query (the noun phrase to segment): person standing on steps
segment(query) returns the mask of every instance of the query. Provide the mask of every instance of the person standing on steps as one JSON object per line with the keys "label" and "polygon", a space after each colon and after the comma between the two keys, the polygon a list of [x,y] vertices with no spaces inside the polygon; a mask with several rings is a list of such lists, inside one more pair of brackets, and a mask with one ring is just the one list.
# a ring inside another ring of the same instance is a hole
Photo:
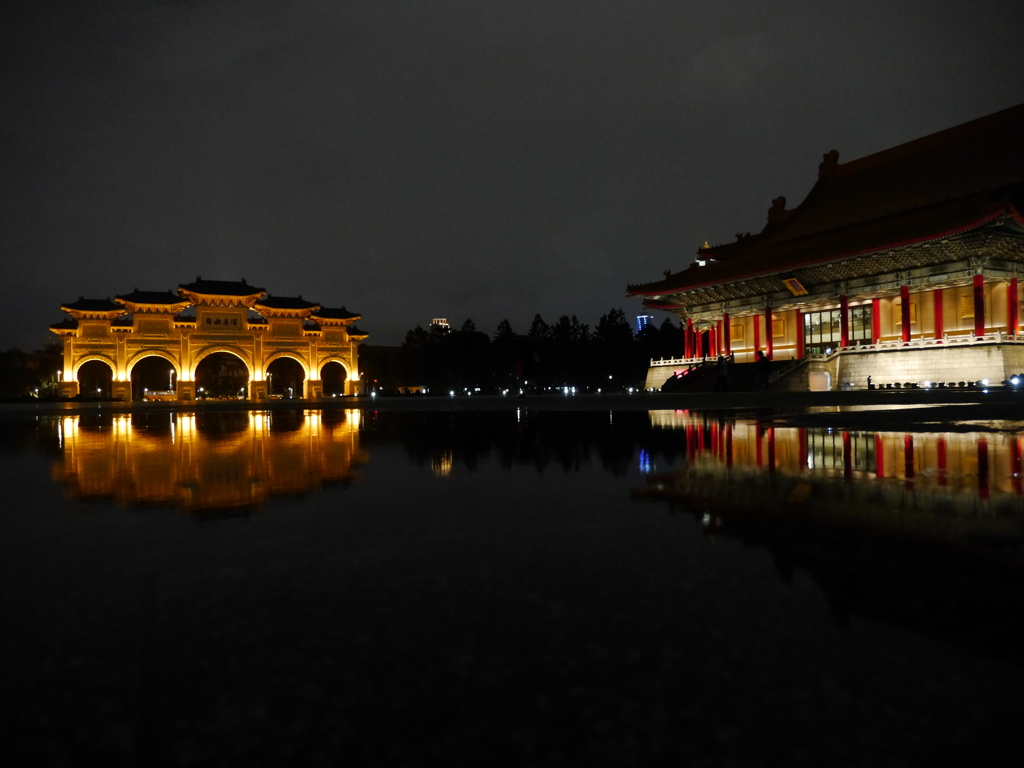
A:
{"label": "person standing on steps", "polygon": [[717,359],[716,372],[716,380],[714,392],[728,392],[729,386],[728,376],[729,374],[728,369],[731,361],[730,357],[719,355]]}
{"label": "person standing on steps", "polygon": [[758,356],[756,361],[757,383],[757,391],[763,390],[767,391],[769,388],[769,380],[771,369],[771,362],[764,351],[758,351]]}

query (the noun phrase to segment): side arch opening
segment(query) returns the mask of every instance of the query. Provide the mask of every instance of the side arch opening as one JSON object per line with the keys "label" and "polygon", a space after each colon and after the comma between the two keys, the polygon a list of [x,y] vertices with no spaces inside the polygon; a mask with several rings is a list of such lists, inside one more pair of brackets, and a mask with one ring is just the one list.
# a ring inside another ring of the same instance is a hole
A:
{"label": "side arch opening", "polygon": [[80,364],[76,372],[76,380],[79,385],[79,396],[85,399],[108,399],[112,397],[112,388],[114,377],[114,368],[107,360],[94,358]]}
{"label": "side arch opening", "polygon": [[346,384],[349,373],[345,365],[337,361],[330,361],[321,366],[320,376],[322,383],[324,395],[329,397],[334,396],[343,396],[346,392]]}

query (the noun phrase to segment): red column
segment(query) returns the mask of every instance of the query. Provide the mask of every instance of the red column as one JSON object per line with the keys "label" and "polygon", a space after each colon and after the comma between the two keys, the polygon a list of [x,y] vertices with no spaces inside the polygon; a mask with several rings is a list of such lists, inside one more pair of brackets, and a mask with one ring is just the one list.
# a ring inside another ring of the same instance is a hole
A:
{"label": "red column", "polygon": [[1007,332],[1013,335],[1017,335],[1019,315],[1018,288],[1018,279],[1013,277],[1007,287],[1007,310],[1008,314],[1007,323]]}
{"label": "red column", "polygon": [[943,487],[948,485],[947,466],[947,446],[945,437],[939,437],[937,445],[938,477],[938,486]]}
{"label": "red column", "polygon": [[985,312],[984,289],[984,280],[983,275],[975,275],[973,283],[974,291],[975,326],[974,331],[975,336],[983,336],[985,332]]}
{"label": "red column", "polygon": [[688,317],[686,321],[686,326],[684,330],[684,357],[688,359],[693,358],[693,343],[692,320]]}
{"label": "red column", "polygon": [[978,461],[978,476],[979,498],[984,499],[989,499],[989,465],[988,442],[986,438],[980,438],[977,445]]}
{"label": "red column", "polygon": [[797,358],[800,359],[804,357],[805,353],[804,317],[802,311],[797,310],[795,314],[796,330]]}
{"label": "red column", "polygon": [[852,441],[851,434],[847,431],[842,432],[843,455],[844,479],[848,481],[852,479]]}
{"label": "red column", "polygon": [[1021,480],[1021,439],[1020,435],[1016,434],[1010,440],[1010,455],[1013,465],[1014,475],[1014,493],[1020,496],[1024,486]]}
{"label": "red column", "polygon": [[902,341],[905,343],[910,341],[911,335],[911,317],[910,310],[909,287],[905,285],[900,288],[901,302],[901,325]]}
{"label": "red column", "polygon": [[1022,485],[1022,463],[1021,440],[1020,435],[1012,435],[1010,440],[1011,448],[1012,485],[1017,496],[1021,495],[1024,490],[1024,485]]}
{"label": "red column", "polygon": [[766,354],[769,359],[773,359],[773,334],[772,311],[771,306],[765,306],[765,348]]}
{"label": "red column", "polygon": [[872,343],[875,344],[880,340],[880,300],[876,298],[872,300]]}
{"label": "red column", "polygon": [[907,489],[912,489],[914,484],[913,479],[915,474],[914,465],[914,449],[913,436],[910,434],[904,434],[905,481]]}
{"label": "red column", "polygon": [[731,355],[731,330],[729,314],[724,312],[722,322],[722,342],[725,356]]}
{"label": "red column", "polygon": [[845,347],[849,346],[849,313],[848,298],[845,294],[840,296],[841,328],[841,339],[840,343],[841,347]]}
{"label": "red column", "polygon": [[717,357],[718,353],[717,348],[717,339],[716,326],[712,325],[708,332],[709,346],[709,356],[713,357]]}
{"label": "red column", "polygon": [[942,289],[933,291],[934,311],[934,335],[936,339],[942,339],[944,335],[943,300],[943,293]]}

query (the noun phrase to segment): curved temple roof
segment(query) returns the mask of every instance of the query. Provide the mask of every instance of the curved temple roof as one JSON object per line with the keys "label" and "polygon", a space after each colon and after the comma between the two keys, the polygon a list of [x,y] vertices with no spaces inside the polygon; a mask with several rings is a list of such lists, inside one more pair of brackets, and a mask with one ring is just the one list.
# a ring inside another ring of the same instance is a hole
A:
{"label": "curved temple roof", "polygon": [[252,304],[252,308],[264,316],[283,317],[292,317],[303,318],[307,317],[321,307],[317,303],[304,300],[301,296],[297,297],[277,297],[268,295],[266,298],[257,300]]}
{"label": "curved temple roof", "polygon": [[784,197],[773,201],[765,228],[755,235],[738,235],[736,242],[702,248],[696,253],[705,263],[652,283],[629,285],[626,290],[633,295],[658,297],[723,282],[776,273],[808,265],[949,236],[1003,220],[1018,230],[1024,221],[1024,104],[841,165],[834,150],[823,157],[817,181],[800,206],[786,211]]}
{"label": "curved temple roof", "polygon": [[[132,292],[105,299],[88,299],[81,297],[75,302],[65,304],[60,307],[74,318],[49,326],[54,333],[65,334],[77,329],[77,320],[125,318],[119,325],[131,326],[126,314],[138,312],[172,313],[176,324],[195,324],[197,318],[182,316],[182,311],[195,304],[248,307],[263,315],[259,320],[252,318],[249,325],[266,325],[266,317],[285,318],[290,317],[314,320],[318,326],[348,326],[362,317],[343,308],[331,308],[297,297],[269,296],[264,289],[250,285],[244,281],[215,281],[198,278],[195,282],[179,286],[177,295],[170,291],[141,291],[136,288]],[[353,333],[350,328],[349,336],[366,338],[367,334],[361,332]]]}

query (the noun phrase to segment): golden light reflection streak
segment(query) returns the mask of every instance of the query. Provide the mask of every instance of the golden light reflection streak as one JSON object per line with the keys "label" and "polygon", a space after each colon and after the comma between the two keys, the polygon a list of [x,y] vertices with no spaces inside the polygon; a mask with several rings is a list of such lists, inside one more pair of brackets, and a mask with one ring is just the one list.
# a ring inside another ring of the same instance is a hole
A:
{"label": "golden light reflection streak", "polygon": [[193,413],[172,414],[168,433],[133,426],[132,416],[114,416],[104,425],[90,425],[78,416],[66,416],[57,427],[62,457],[52,472],[71,498],[117,498],[124,506],[151,505],[177,506],[190,510],[243,508],[254,506],[274,495],[304,493],[331,483],[345,483],[357,478],[357,467],[367,460],[359,445],[360,411],[347,409],[338,424],[325,424],[321,412],[306,411],[297,430],[275,431],[267,414],[251,412],[244,433],[220,430],[216,414],[210,414],[201,427]]}

